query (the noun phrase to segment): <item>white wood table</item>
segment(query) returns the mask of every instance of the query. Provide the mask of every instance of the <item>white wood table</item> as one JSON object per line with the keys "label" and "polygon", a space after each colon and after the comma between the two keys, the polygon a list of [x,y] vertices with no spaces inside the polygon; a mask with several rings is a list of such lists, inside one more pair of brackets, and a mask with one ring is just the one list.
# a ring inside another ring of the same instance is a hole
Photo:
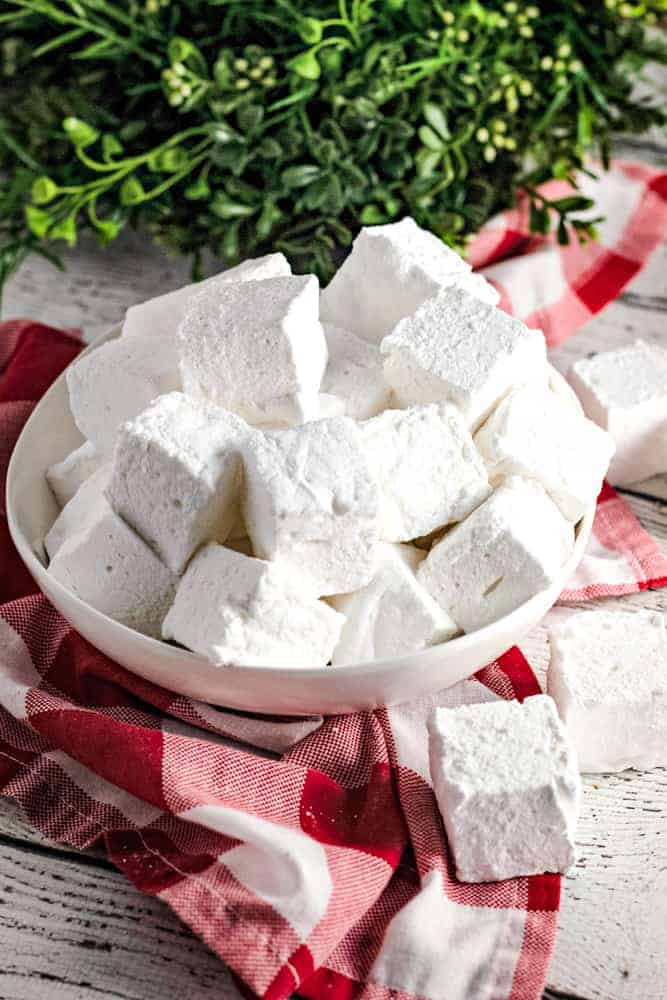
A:
{"label": "white wood table", "polygon": [[[160,902],[141,895],[98,853],[78,853],[45,841],[27,826],[15,809],[0,799],[0,1000],[131,1000],[163,1000],[177,996],[193,1000],[239,996],[221,962]],[[667,770],[587,779],[579,835],[579,863],[564,881],[558,938],[548,977],[548,995],[610,1000],[664,1000],[667,987]],[[188,281],[187,264],[169,261],[138,236],[128,236],[103,253],[90,242],[67,254],[67,272],[61,275],[40,259],[29,260],[7,288],[3,316],[27,316],[60,326],[82,326],[90,339],[119,320],[127,306]],[[553,354],[554,363],[563,370],[579,355],[629,342],[638,335],[667,345],[667,243],[619,301]],[[667,477],[644,483],[625,495],[644,526],[667,548]],[[653,138],[620,151],[667,166],[667,145]],[[625,607],[667,610],[667,590],[606,602]],[[546,666],[544,630],[538,628],[524,647],[539,673]]]}

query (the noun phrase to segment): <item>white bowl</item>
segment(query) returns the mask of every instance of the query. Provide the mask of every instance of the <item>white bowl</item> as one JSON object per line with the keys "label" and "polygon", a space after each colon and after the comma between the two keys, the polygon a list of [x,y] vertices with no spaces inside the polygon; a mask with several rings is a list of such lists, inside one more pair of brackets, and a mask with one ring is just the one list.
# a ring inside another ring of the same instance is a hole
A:
{"label": "white bowl", "polygon": [[[45,478],[45,470],[83,442],[70,413],[64,372],[40,401],[22,431],[10,461],[7,484],[7,513],[10,533],[20,555],[41,590],[73,627],[102,652],[143,678],[178,693],[218,705],[253,712],[290,715],[340,713],[398,703],[432,693],[456,683],[497,658],[540,621],[558,597],[582,557],[591,530],[594,506],[577,525],[574,551],[554,585],[530,599],[513,612],[487,627],[426,650],[388,660],[352,664],[335,668],[289,669],[273,667],[216,667],[201,656],[145,636],[113,620],[83,602],[47,573],[42,540],[59,511]],[[554,371],[552,387],[576,400],[566,383]],[[95,342],[88,351],[119,334],[117,328]]]}

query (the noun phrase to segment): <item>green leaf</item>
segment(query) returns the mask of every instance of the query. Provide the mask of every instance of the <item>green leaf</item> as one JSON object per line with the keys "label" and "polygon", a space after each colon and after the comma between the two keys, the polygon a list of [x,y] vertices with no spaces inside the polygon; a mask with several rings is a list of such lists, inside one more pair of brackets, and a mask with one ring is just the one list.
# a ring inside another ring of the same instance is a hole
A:
{"label": "green leaf", "polygon": [[211,211],[218,217],[222,219],[227,220],[246,218],[252,215],[256,212],[256,207],[231,200],[223,193],[217,193],[210,204]]}
{"label": "green leaf", "polygon": [[557,240],[560,245],[567,245],[569,242],[569,237],[565,221],[562,217],[558,223],[557,232]]}
{"label": "green leaf", "polygon": [[308,44],[313,44],[317,43],[321,40],[323,33],[323,25],[318,19],[311,17],[305,17],[298,20],[297,25],[297,31],[304,42]]}
{"label": "green leaf", "polygon": [[187,187],[184,193],[187,200],[201,200],[209,197],[211,192],[208,183],[204,177],[200,177]]}
{"label": "green leaf", "polygon": [[25,205],[25,215],[26,221],[31,232],[37,237],[41,239],[46,236],[53,221],[52,216],[48,212],[33,205]]}
{"label": "green leaf", "polygon": [[94,143],[99,137],[99,131],[95,128],[84,121],[76,117],[71,116],[64,119],[62,125],[67,136],[74,145],[79,148],[84,148]]}
{"label": "green leaf", "polygon": [[97,220],[95,223],[95,228],[98,234],[102,246],[106,246],[115,239],[123,228],[123,224],[121,221],[109,220]]}
{"label": "green leaf", "polygon": [[287,68],[302,78],[310,80],[315,80],[319,78],[321,73],[321,67],[315,54],[311,50],[307,50],[287,62]]}
{"label": "green leaf", "polygon": [[148,162],[150,168],[158,172],[173,173],[183,170],[187,165],[189,161],[189,157],[186,151],[180,146],[175,146],[161,151],[156,155],[150,158]]}
{"label": "green leaf", "polygon": [[56,183],[50,178],[46,176],[42,176],[35,179],[32,185],[31,192],[32,201],[36,205],[48,204],[58,193],[59,189]]}
{"label": "green leaf", "polygon": [[573,195],[564,197],[553,202],[553,207],[560,213],[564,214],[576,211],[584,211],[593,207],[594,203],[592,199],[582,196]]}
{"label": "green leaf", "polygon": [[287,188],[298,188],[307,186],[319,176],[321,171],[318,166],[310,164],[301,164],[303,165],[293,166],[288,168],[282,172],[281,179]]}
{"label": "green leaf", "polygon": [[424,117],[433,130],[443,139],[447,140],[451,139],[451,135],[444,112],[439,106],[429,102],[425,104],[423,111]]}
{"label": "green leaf", "polygon": [[441,156],[440,152],[423,148],[416,153],[415,160],[417,170],[418,177],[430,177],[435,173],[440,162]]}
{"label": "green leaf", "polygon": [[422,143],[431,150],[442,151],[444,145],[442,140],[430,126],[426,125],[420,127],[418,131],[418,135]]}
{"label": "green leaf", "polygon": [[236,116],[239,129],[244,133],[254,132],[262,123],[264,116],[264,110],[261,105],[253,104],[249,104],[241,107],[237,110]]}
{"label": "green leaf", "polygon": [[195,64],[197,68],[204,72],[207,70],[207,63],[200,49],[192,41],[180,36],[174,36],[169,40],[167,51],[169,59],[172,65],[180,63],[185,63],[189,61]]}
{"label": "green leaf", "polygon": [[361,214],[360,219],[362,225],[367,226],[379,225],[385,223],[387,220],[387,214],[379,206],[371,204],[364,207]]}
{"label": "green leaf", "polygon": [[49,237],[52,239],[62,239],[67,243],[69,247],[74,247],[77,241],[76,220],[74,214],[70,214],[66,218],[52,226],[49,231]]}
{"label": "green leaf", "polygon": [[116,154],[122,154],[124,151],[124,147],[117,137],[109,133],[105,133],[102,138],[102,148],[103,158],[106,163],[113,159]]}
{"label": "green leaf", "polygon": [[140,203],[145,198],[145,191],[140,181],[134,176],[130,176],[125,180],[121,186],[119,196],[120,204],[124,206],[131,206]]}

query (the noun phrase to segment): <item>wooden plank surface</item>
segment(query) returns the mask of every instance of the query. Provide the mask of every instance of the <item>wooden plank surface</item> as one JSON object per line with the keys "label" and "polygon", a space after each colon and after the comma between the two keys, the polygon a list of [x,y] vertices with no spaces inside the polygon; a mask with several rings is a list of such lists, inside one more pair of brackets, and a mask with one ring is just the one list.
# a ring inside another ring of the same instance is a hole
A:
{"label": "wooden plank surface", "polygon": [[[31,830],[10,803],[0,803],[0,944],[4,958],[0,975],[0,1000],[88,1000],[229,997],[238,995],[222,964],[160,903],[141,896],[99,856],[84,855],[49,844]],[[667,839],[664,834],[667,805],[667,771],[660,769],[644,774],[633,772],[587,780],[579,836],[579,863],[565,880],[558,938],[548,978],[553,995],[575,995],[586,1000],[652,1000],[664,997],[667,980]],[[140,236],[128,234],[103,254],[89,240],[67,255],[68,271],[62,276],[39,258],[28,261],[7,288],[2,314],[28,316],[58,325],[82,326],[90,339],[119,321],[128,305],[188,281],[187,263],[167,260]],[[667,343],[667,244],[621,298],[552,355],[558,367],[565,370],[575,357],[643,337]],[[667,547],[667,477],[639,485],[627,498],[644,525]],[[667,592],[655,591],[612,602],[622,607],[667,609]],[[544,629],[537,629],[524,647],[539,674],[546,666]],[[667,148],[654,138],[649,145],[628,147],[628,154],[667,164]]]}

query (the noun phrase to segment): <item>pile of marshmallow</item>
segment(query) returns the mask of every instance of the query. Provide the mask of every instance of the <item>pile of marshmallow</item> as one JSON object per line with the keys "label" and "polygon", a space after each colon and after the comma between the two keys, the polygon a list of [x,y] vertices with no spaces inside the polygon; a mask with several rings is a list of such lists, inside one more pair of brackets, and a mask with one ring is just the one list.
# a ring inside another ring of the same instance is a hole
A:
{"label": "pile of marshmallow", "polygon": [[437,238],[408,220],[362,230],[345,262],[321,295],[315,276],[294,276],[282,254],[272,254],[128,310],[121,336],[84,355],[67,372],[71,411],[86,443],[48,471],[48,480],[63,509],[45,539],[50,573],[86,602],[120,622],[153,637],[175,641],[221,665],[333,666],[409,654],[492,623],[556,580],[573,549],[575,524],[594,502],[615,446],[610,434],[584,415],[574,398],[553,384],[542,334],[497,308],[498,292]]}

